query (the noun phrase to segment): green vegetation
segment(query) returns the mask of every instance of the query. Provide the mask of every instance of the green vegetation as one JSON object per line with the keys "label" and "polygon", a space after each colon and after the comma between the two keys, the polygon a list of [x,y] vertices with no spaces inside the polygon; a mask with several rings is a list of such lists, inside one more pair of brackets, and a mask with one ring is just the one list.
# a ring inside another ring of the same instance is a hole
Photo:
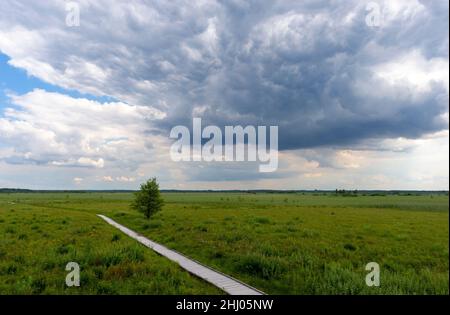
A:
{"label": "green vegetation", "polygon": [[[47,200],[43,206],[30,205],[20,202],[15,195],[0,195],[0,270],[0,294],[221,294],[221,291],[199,279],[192,276],[175,264],[138,244],[133,240],[126,237],[113,227],[106,224],[92,212],[70,210],[71,202],[65,203],[65,207],[58,208],[64,201],[73,201],[77,204],[72,195],[39,195]],[[64,271],[66,264],[72,261],[80,264],[81,287],[67,287],[64,282],[68,271]],[[32,203],[37,195],[30,194],[27,201]]]}
{"label": "green vegetation", "polygon": [[[363,192],[353,193],[351,198],[344,194],[318,192],[314,193],[162,193],[165,200],[164,211],[156,213],[150,221],[129,207],[133,193],[46,193],[0,194],[0,293],[7,293],[194,293],[220,293],[216,289],[186,273],[163,257],[158,256],[105,223],[94,214],[101,213],[152,239],[271,294],[449,294],[449,201],[447,193],[367,194]],[[79,262],[81,269],[81,286],[77,288],[65,288],[65,264],[70,261]],[[367,287],[365,283],[365,264],[373,261],[379,263],[381,270],[381,287]]]}
{"label": "green vegetation", "polygon": [[156,182],[156,178],[153,178],[140,185],[140,190],[134,193],[134,199],[131,205],[132,208],[144,214],[144,216],[148,219],[153,215],[161,210],[163,204],[163,200],[160,194],[159,187],[158,183]]}

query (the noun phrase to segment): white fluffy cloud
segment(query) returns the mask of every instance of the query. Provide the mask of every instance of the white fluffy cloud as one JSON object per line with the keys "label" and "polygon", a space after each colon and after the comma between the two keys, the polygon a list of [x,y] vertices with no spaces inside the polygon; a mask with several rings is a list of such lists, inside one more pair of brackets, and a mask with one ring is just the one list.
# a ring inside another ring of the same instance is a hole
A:
{"label": "white fluffy cloud", "polygon": [[11,95],[12,103],[16,106],[5,109],[4,117],[0,117],[0,139],[3,144],[13,149],[0,154],[0,158],[4,160],[19,163],[43,164],[58,166],[73,166],[102,168],[110,164],[132,169],[141,160],[148,161],[152,153],[152,148],[156,140],[147,135],[149,124],[152,120],[161,119],[160,114],[148,107],[133,106],[122,103],[100,103],[84,99],[78,99],[57,93],[51,93],[37,89],[24,95]]}

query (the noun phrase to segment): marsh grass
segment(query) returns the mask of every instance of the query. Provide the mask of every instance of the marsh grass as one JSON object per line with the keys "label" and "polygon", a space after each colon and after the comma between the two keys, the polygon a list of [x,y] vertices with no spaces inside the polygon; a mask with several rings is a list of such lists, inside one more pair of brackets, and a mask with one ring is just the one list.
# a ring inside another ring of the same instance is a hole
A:
{"label": "marsh grass", "polygon": [[[46,203],[51,208],[38,206],[24,207],[19,203],[14,204],[14,217],[8,216],[9,208],[13,206],[5,203],[4,196],[0,195],[0,234],[2,238],[0,242],[0,294],[220,294],[221,291],[199,279],[192,276],[170,261],[157,255],[145,247],[122,235],[114,228],[106,224],[93,213],[81,211],[55,209],[52,203]],[[72,260],[80,265],[81,287],[66,287],[65,282],[66,273],[65,265]],[[70,200],[76,202],[76,198],[70,194]],[[13,228],[11,220],[16,221]]]}
{"label": "marsh grass", "polygon": [[[287,194],[265,193],[163,193],[166,203],[164,209],[149,220],[128,208],[133,195],[124,193],[56,194],[32,194],[0,195],[0,230],[4,237],[0,243],[0,292],[33,294],[62,293],[116,294],[127,293],[175,294],[180,293],[218,293],[219,291],[183,271],[178,267],[139,245],[96,217],[95,213],[102,213],[152,239],[271,294],[449,294],[448,244],[449,239],[448,194],[395,195],[377,194],[364,196],[360,194],[351,198],[321,193],[297,193]],[[65,275],[64,266],[69,261],[78,261],[82,267],[82,287],[68,289],[64,284]],[[365,265],[373,260],[381,266],[381,287],[367,287],[365,283]]]}

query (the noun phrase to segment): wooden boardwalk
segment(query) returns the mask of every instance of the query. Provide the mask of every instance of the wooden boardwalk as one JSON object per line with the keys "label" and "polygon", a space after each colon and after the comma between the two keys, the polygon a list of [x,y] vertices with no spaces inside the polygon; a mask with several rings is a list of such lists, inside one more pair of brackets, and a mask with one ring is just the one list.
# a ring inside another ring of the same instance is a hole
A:
{"label": "wooden boardwalk", "polygon": [[179,264],[179,265],[190,273],[195,275],[216,286],[231,295],[263,295],[264,293],[240,281],[204,265],[185,256],[173,250],[168,249],[164,246],[152,241],[145,237],[131,230],[109,218],[103,215],[97,215],[111,225],[117,228],[127,235],[138,241],[148,247],[152,249],[159,254]]}

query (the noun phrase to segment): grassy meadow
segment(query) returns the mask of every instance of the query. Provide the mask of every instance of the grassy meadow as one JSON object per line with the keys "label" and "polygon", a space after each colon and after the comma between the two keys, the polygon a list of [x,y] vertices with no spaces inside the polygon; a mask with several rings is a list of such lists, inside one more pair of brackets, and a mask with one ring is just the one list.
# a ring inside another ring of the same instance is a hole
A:
{"label": "grassy meadow", "polygon": [[[239,279],[269,294],[449,294],[449,194],[355,195],[344,196],[331,193],[253,193],[209,192],[163,193],[165,204],[164,209],[149,220],[129,208],[133,195],[129,193],[62,193],[2,193],[0,197],[0,294],[222,294],[220,290],[189,274],[173,263],[127,237],[97,217],[96,213],[105,214],[118,222],[150,238],[214,268]],[[81,268],[81,287],[65,287],[65,265],[70,261],[78,262]],[[381,284],[378,288],[365,285],[365,264],[374,261],[381,266]]]}

